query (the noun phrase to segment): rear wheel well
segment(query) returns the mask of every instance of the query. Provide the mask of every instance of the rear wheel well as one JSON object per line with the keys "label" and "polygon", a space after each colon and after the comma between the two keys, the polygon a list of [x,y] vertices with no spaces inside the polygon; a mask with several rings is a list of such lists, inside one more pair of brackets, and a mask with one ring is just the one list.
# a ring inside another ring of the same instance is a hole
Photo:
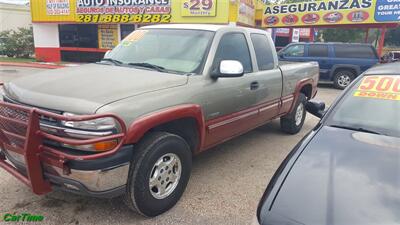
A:
{"label": "rear wheel well", "polygon": [[311,99],[312,97],[312,89],[313,89],[311,84],[307,84],[305,85],[301,88],[300,93],[302,93],[308,98],[306,99]]}
{"label": "rear wheel well", "polygon": [[157,131],[162,131],[177,135],[183,138],[188,144],[190,148],[193,153],[199,147],[200,141],[197,122],[196,119],[188,117],[189,118],[183,118],[164,123],[164,124],[159,125],[149,130],[148,132]]}
{"label": "rear wheel well", "polygon": [[354,74],[354,79],[357,75],[357,73],[356,69],[352,68],[341,67],[337,68],[336,68],[333,73],[333,75],[331,79],[334,80],[335,75],[339,72],[342,71],[348,71]]}

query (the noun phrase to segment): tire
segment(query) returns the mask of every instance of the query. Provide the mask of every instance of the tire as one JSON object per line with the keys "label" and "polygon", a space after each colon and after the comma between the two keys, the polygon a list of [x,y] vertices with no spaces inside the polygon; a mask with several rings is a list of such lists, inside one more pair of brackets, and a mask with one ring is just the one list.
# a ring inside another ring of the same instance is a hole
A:
{"label": "tire", "polygon": [[306,113],[305,106],[307,102],[307,100],[306,96],[302,93],[300,93],[294,108],[293,108],[292,112],[285,116],[280,119],[281,130],[287,133],[292,134],[297,134],[301,129],[304,123],[306,117]]}
{"label": "tire", "polygon": [[352,72],[348,70],[340,70],[336,72],[333,79],[333,83],[335,88],[343,90],[344,89],[355,79],[355,74]]}
{"label": "tire", "polygon": [[[179,136],[165,132],[152,132],[145,136],[134,150],[135,152],[130,168],[129,172],[126,192],[123,198],[128,207],[146,217],[154,217],[167,211],[175,205],[181,197],[186,187],[190,177],[192,164],[192,154],[188,145],[184,139]],[[169,169],[166,163],[174,159],[179,159],[175,161],[174,165],[178,165],[178,161],[180,166],[174,166],[171,163]],[[151,188],[150,185],[151,176],[156,179],[152,179],[156,185]],[[177,181],[173,182],[174,173]],[[161,189],[165,186],[165,192]],[[164,185],[160,184],[164,181]]]}

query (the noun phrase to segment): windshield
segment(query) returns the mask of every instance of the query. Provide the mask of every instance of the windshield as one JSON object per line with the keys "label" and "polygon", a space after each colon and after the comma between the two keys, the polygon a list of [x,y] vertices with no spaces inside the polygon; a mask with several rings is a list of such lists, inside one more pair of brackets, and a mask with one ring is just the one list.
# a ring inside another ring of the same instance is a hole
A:
{"label": "windshield", "polygon": [[123,64],[128,64],[149,67],[149,65],[164,69],[168,71],[174,71],[184,73],[201,73],[202,68],[210,45],[214,34],[214,32],[198,30],[168,29],[142,29],[135,31],[128,36],[105,57],[111,59]]}
{"label": "windshield", "polygon": [[400,137],[400,76],[387,76],[366,76],[359,80],[346,94],[329,115],[327,119],[327,126],[336,126],[352,128],[356,130],[373,132],[391,136]]}

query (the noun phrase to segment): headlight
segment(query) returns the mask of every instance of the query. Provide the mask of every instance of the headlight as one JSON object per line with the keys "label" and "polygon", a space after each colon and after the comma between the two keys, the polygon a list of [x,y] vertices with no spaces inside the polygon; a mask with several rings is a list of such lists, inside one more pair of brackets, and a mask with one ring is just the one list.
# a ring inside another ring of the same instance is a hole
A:
{"label": "headlight", "polygon": [[[61,121],[61,124],[67,128],[62,131],[68,136],[72,138],[83,139],[88,139],[93,138],[110,135],[118,129],[116,121],[112,118],[105,117],[97,119],[84,121]],[[87,145],[70,145],[61,143],[62,146],[74,149],[88,151],[106,151],[110,150],[114,148],[118,145],[118,140],[115,139],[96,143]],[[69,113],[64,113],[63,116],[76,116],[75,114]]]}
{"label": "headlight", "polygon": [[[116,123],[114,119],[112,118],[107,117],[105,118],[101,118],[92,120],[84,121],[62,121],[62,125],[66,127],[67,127],[84,130],[98,131],[107,130],[111,130],[116,128]],[[75,116],[74,114],[70,113],[65,113],[62,115],[67,116]]]}

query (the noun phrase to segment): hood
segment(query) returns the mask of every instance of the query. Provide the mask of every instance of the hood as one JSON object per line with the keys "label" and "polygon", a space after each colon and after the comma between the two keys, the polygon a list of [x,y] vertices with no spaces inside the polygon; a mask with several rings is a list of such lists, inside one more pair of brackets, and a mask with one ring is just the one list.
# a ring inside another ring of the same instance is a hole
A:
{"label": "hood", "polygon": [[93,113],[100,107],[106,104],[117,101],[121,99],[146,93],[187,84],[187,76],[157,72],[150,70],[116,66],[95,64],[88,64],[82,66],[51,70],[17,79],[5,85],[5,89],[7,96],[18,102],[25,104],[44,108],[77,113]]}
{"label": "hood", "polygon": [[290,171],[272,206],[271,212],[275,219],[281,217],[291,221],[297,221],[292,224],[321,225],[341,225],[400,224],[400,138],[364,133],[325,126],[320,129],[301,154]]}

